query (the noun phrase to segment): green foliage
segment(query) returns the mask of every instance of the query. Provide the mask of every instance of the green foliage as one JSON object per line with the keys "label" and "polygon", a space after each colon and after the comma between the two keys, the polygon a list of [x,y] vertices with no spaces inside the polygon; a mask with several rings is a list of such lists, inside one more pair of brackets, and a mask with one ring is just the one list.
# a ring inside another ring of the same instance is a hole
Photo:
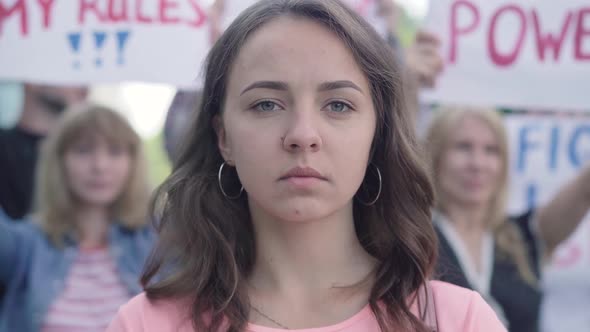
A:
{"label": "green foliage", "polygon": [[146,156],[148,163],[148,174],[150,183],[154,188],[162,183],[171,172],[171,164],[164,149],[163,136],[162,131],[159,134],[144,141],[144,145]]}
{"label": "green foliage", "polygon": [[407,12],[403,9],[399,16],[399,21],[397,22],[398,36],[400,40],[401,46],[405,47],[409,46],[412,42],[419,26],[419,22],[407,14]]}

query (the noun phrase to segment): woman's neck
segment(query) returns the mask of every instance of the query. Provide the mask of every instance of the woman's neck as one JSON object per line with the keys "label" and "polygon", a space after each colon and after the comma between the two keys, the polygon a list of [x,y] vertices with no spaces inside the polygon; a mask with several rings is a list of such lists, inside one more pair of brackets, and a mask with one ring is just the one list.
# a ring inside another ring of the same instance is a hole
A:
{"label": "woman's neck", "polygon": [[449,220],[460,233],[469,234],[475,233],[478,234],[485,232],[489,228],[488,222],[489,212],[486,205],[468,207],[449,204],[444,210],[444,213]]}
{"label": "woman's neck", "polygon": [[[253,213],[253,219],[256,236],[257,255],[255,265],[250,280],[251,287],[263,293],[273,293],[296,302],[304,303],[333,294],[344,293],[347,286],[353,286],[370,279],[376,262],[363,248],[357,237],[352,216],[352,206],[320,220],[301,222],[287,222],[274,219],[267,215]],[[358,290],[364,287],[349,287],[348,290]]]}
{"label": "woman's neck", "polygon": [[78,230],[79,242],[80,248],[91,248],[102,247],[107,244],[107,236],[110,223],[109,212],[106,208],[100,207],[86,206],[86,207],[79,209],[75,214]]}

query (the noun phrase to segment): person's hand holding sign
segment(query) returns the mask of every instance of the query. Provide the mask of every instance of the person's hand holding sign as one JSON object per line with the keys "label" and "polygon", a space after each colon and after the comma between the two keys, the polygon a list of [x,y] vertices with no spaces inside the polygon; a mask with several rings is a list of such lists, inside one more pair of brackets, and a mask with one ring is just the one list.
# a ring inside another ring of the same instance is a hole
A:
{"label": "person's hand holding sign", "polygon": [[444,65],[442,57],[440,53],[440,41],[434,34],[424,31],[418,31],[414,41],[411,46],[406,49],[405,54],[405,59],[408,70],[410,71],[416,82],[419,88],[429,87],[434,87],[436,79],[443,69]]}

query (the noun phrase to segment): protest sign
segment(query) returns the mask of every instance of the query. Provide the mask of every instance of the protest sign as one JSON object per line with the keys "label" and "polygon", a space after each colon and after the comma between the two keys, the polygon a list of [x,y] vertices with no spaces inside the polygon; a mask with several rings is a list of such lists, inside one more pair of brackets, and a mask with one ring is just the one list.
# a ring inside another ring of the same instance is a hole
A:
{"label": "protest sign", "polygon": [[436,34],[442,40],[442,53],[445,63],[444,73],[437,82],[436,89],[423,94],[426,100],[443,103],[563,110],[590,110],[590,96],[586,88],[590,85],[590,3],[586,0],[437,0],[430,2],[430,12],[427,17],[424,28]]}
{"label": "protest sign", "polygon": [[199,0],[4,0],[0,4],[0,79],[70,84],[75,83],[116,82],[126,80],[169,83],[183,85],[193,84],[199,73],[210,44],[205,2]]}

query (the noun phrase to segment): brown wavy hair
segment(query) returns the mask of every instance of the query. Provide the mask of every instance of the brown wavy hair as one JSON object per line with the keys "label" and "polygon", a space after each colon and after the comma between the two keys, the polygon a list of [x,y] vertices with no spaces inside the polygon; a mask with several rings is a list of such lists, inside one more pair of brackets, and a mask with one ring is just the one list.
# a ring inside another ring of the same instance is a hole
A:
{"label": "brown wavy hair", "polygon": [[81,104],[70,109],[57,126],[46,139],[42,145],[38,167],[35,193],[36,199],[35,213],[44,230],[55,246],[63,246],[64,236],[76,231],[76,223],[72,217],[77,205],[76,199],[66,184],[63,155],[77,141],[90,135],[100,135],[109,141],[127,147],[132,161],[129,177],[123,191],[112,205],[110,211],[112,219],[128,229],[135,229],[146,225],[150,191],[147,179],[146,168],[147,163],[144,157],[141,139],[125,118],[110,108],[91,104]]}
{"label": "brown wavy hair", "polygon": [[[191,318],[196,331],[216,331],[225,326],[231,331],[243,331],[247,323],[250,309],[245,283],[255,264],[255,242],[246,194],[235,200],[225,198],[218,187],[217,172],[224,160],[219,152],[213,122],[223,111],[225,95],[231,68],[242,46],[253,32],[274,19],[285,16],[298,17],[315,21],[335,33],[350,50],[368,79],[377,117],[377,127],[371,148],[370,163],[382,171],[382,193],[376,204],[366,207],[355,200],[353,210],[357,235],[365,250],[377,260],[369,302],[382,330],[427,331],[422,312],[417,317],[409,311],[418,291],[425,285],[432,272],[437,253],[437,241],[431,222],[430,208],[433,203],[433,191],[423,162],[420,157],[409,112],[405,108],[400,68],[396,64],[394,55],[367,22],[336,0],[263,0],[244,11],[229,27],[212,48],[206,61],[204,96],[192,122],[171,175],[157,191],[152,202],[152,210],[161,238],[147,265],[142,281],[149,299],[189,299]],[[376,180],[368,171],[360,191],[378,192]]]}

